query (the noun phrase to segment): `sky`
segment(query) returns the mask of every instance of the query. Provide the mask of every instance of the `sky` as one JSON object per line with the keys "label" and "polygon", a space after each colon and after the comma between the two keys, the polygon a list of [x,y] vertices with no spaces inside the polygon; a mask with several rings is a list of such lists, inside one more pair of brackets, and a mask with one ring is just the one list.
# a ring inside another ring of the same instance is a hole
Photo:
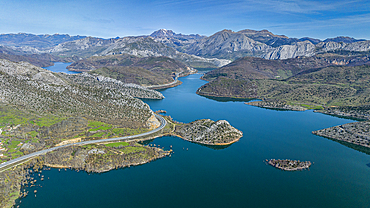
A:
{"label": "sky", "polygon": [[224,29],[236,31],[247,29],[259,30],[266,29],[276,34],[297,38],[308,37],[323,39],[339,36],[347,36],[362,39],[370,39],[370,0],[327,0],[321,1],[301,0],[179,0],[51,0],[0,0],[0,34],[14,33],[51,34],[59,33],[60,34],[79,35],[108,38],[144,35],[148,35],[159,29],[170,29],[177,33],[188,34],[197,34],[209,36]]}

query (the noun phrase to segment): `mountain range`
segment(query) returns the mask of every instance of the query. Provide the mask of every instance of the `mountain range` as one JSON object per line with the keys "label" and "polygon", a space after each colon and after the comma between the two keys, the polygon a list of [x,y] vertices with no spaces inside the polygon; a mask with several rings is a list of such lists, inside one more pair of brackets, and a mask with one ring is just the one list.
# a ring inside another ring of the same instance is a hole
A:
{"label": "mountain range", "polygon": [[68,57],[72,57],[81,59],[93,56],[100,56],[120,54],[128,54],[140,57],[155,57],[164,56],[178,60],[191,67],[221,67],[239,58],[247,56],[258,57],[266,59],[286,59],[300,57],[309,57],[323,53],[343,51],[347,52],[366,53],[370,50],[370,41],[361,39],[356,39],[342,36],[323,40],[308,37],[300,38],[290,38],[284,35],[277,35],[267,30],[263,30],[259,31],[247,29],[236,32],[229,30],[222,30],[208,37],[197,34],[186,35],[173,32],[172,30],[161,29],[149,35],[106,39],[93,37],[61,35],[60,34],[48,35],[37,35],[21,33],[15,34],[0,34],[0,44],[3,48],[2,53],[21,55],[28,54],[49,54],[64,58]]}

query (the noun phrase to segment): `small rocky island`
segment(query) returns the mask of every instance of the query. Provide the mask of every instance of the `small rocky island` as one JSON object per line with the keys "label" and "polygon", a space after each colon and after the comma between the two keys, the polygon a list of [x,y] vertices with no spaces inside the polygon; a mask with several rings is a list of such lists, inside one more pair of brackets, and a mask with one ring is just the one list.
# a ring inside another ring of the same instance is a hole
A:
{"label": "small rocky island", "polygon": [[279,169],[287,171],[292,171],[303,170],[307,169],[311,166],[311,162],[310,161],[306,161],[292,160],[286,159],[282,160],[278,159],[272,159],[270,160],[266,160],[267,163],[272,166]]}
{"label": "small rocky island", "polygon": [[176,136],[178,136],[185,140],[197,143],[208,145],[228,145],[233,143],[239,140],[243,135],[243,133],[229,124],[226,120],[213,121],[209,119],[200,119],[202,120],[197,120],[190,123],[184,124],[180,124],[176,125],[175,132]]}

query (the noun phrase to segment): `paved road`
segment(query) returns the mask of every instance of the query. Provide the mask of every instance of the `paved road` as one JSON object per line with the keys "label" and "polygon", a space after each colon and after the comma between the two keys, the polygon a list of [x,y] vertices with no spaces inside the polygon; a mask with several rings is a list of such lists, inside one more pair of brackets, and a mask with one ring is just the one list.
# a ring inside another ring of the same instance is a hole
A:
{"label": "paved road", "polygon": [[0,169],[1,169],[8,166],[22,161],[27,160],[35,156],[42,155],[60,148],[66,147],[74,145],[83,145],[97,143],[104,142],[117,141],[133,139],[149,135],[157,132],[161,130],[165,127],[167,123],[165,119],[159,115],[155,115],[160,122],[162,124],[157,128],[148,132],[136,135],[115,138],[105,139],[94,140],[86,141],[70,144],[68,144],[43,150],[36,152],[11,160],[4,163],[0,164]]}
{"label": "paved road", "polygon": [[162,88],[174,85],[175,84],[179,81],[178,78],[180,73],[176,73],[175,76],[174,81],[170,83],[159,85],[155,85],[147,86],[147,88],[151,89]]}

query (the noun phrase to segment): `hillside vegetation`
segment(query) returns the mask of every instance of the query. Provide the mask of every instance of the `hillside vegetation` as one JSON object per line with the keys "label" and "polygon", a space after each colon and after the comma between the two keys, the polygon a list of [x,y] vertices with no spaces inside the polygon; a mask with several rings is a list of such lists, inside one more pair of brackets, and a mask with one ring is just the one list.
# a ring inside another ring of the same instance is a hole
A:
{"label": "hillside vegetation", "polygon": [[184,75],[190,73],[190,68],[178,61],[167,57],[147,57],[141,58],[134,56],[125,54],[125,55],[96,56],[73,63],[67,68],[74,71],[90,71],[89,74],[96,74],[116,79],[126,83],[133,83],[143,85],[156,85],[170,83],[174,81],[175,74],[180,74]]}
{"label": "hillside vegetation", "polygon": [[[226,97],[254,98],[266,100],[283,101],[291,105],[299,105],[311,108],[337,106],[361,106],[370,104],[369,93],[370,65],[354,66],[332,66],[321,68],[315,68],[300,72],[295,68],[296,75],[289,78],[280,80],[276,79],[267,79],[270,77],[264,76],[267,70],[260,70],[263,66],[257,65],[256,69],[251,70],[243,68],[233,67],[232,65],[218,69],[214,72],[207,73],[204,78],[208,80],[214,77],[217,78],[198,89],[197,93],[205,96]],[[326,65],[324,61],[322,65]],[[251,71],[256,73],[249,73]],[[273,72],[272,70],[267,72]]]}
{"label": "hillside vegetation", "polygon": [[[157,98],[159,93],[151,90],[133,86],[126,86],[116,80],[106,80],[102,78],[101,82],[96,80],[95,77],[82,74],[77,76],[73,75],[61,74],[53,73],[45,69],[39,68],[27,63],[22,63],[18,64],[4,60],[0,60],[0,101],[5,104],[19,106],[24,108],[41,114],[46,113],[50,113],[71,116],[84,116],[90,119],[96,119],[112,123],[124,123],[128,126],[135,127],[141,127],[153,115],[148,105],[130,95],[136,88],[139,94],[146,90],[146,94],[152,94],[152,97]],[[89,82],[100,83],[90,87]]]}

